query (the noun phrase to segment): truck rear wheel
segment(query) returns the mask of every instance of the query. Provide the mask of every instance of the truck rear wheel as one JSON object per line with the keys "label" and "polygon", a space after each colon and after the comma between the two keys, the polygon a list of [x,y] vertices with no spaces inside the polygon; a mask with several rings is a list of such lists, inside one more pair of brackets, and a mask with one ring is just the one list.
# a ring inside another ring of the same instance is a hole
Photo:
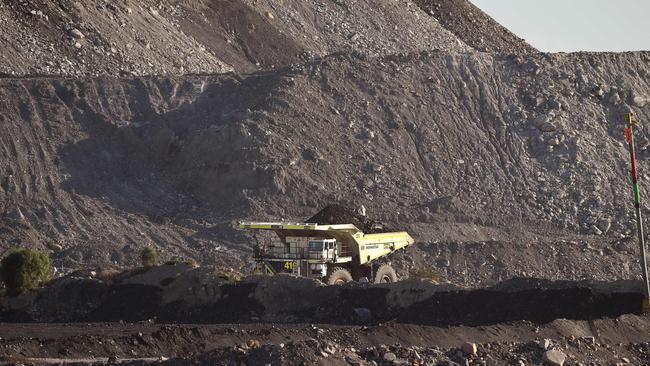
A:
{"label": "truck rear wheel", "polygon": [[352,281],[352,277],[350,273],[347,269],[339,267],[333,267],[325,282],[329,285],[337,285],[346,283]]}
{"label": "truck rear wheel", "polygon": [[390,265],[386,264],[382,264],[377,270],[375,276],[375,283],[390,283],[397,282],[397,276],[395,271]]}

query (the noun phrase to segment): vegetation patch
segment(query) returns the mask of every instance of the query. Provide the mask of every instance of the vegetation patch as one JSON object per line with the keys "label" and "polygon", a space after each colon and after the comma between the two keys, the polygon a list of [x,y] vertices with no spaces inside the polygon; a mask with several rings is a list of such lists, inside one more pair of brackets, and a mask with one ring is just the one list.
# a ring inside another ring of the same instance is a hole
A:
{"label": "vegetation patch", "polygon": [[49,279],[50,271],[50,263],[47,253],[24,248],[13,250],[0,261],[0,278],[4,283],[7,289],[7,294],[11,296],[15,296],[30,290],[36,289]]}
{"label": "vegetation patch", "polygon": [[141,254],[141,259],[143,267],[149,268],[155,266],[157,263],[157,257],[158,257],[156,249],[152,246],[148,245],[142,249]]}

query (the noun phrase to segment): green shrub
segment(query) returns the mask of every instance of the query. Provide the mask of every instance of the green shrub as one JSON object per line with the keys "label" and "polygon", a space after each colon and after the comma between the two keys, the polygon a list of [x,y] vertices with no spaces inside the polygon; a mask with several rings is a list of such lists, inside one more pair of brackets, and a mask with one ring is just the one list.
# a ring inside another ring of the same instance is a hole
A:
{"label": "green shrub", "polygon": [[45,252],[32,250],[25,248],[21,248],[13,251],[3,258],[0,262],[0,279],[5,283],[8,295],[13,296],[20,294],[27,291],[36,289],[44,282],[48,280],[50,272],[50,264],[48,255]]}
{"label": "green shrub", "polygon": [[142,265],[145,267],[151,267],[156,265],[157,263],[157,252],[155,248],[153,246],[147,245],[142,249],[141,253],[141,257]]}
{"label": "green shrub", "polygon": [[96,271],[96,275],[95,277],[106,282],[110,282],[112,281],[119,276],[124,273],[124,270],[122,270],[115,268],[101,268]]}
{"label": "green shrub", "polygon": [[197,261],[193,259],[188,259],[183,261],[183,263],[187,265],[193,267],[191,268],[195,268],[199,267],[199,265]]}
{"label": "green shrub", "polygon": [[230,282],[236,282],[240,280],[241,280],[241,276],[237,273],[232,271],[228,271],[218,270],[215,273],[216,277],[222,280]]}
{"label": "green shrub", "polygon": [[199,267],[199,264],[193,259],[187,259],[183,260],[178,258],[174,258],[165,262],[164,261],[164,265],[175,266],[180,264],[184,264],[192,267],[195,268]]}

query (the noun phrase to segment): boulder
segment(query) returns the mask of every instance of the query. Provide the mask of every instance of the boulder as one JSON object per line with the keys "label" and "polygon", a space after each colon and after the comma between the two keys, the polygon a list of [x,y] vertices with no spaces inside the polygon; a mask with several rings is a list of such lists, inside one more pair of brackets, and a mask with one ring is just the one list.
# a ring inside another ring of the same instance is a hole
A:
{"label": "boulder", "polygon": [[70,31],[71,36],[77,39],[81,39],[85,38],[85,36],[80,30],[75,28]]}
{"label": "boulder", "polygon": [[543,350],[549,350],[552,346],[552,341],[549,339],[542,339],[544,340],[540,340],[538,343],[539,348]]}
{"label": "boulder", "polygon": [[246,345],[250,348],[254,349],[259,348],[261,344],[259,340],[253,339],[251,339],[247,341]]}
{"label": "boulder", "polygon": [[538,129],[543,132],[553,132],[557,130],[557,126],[554,124],[550,122],[544,122],[538,126]]}
{"label": "boulder", "polygon": [[580,340],[587,344],[591,345],[595,345],[596,344],[596,340],[594,336],[584,336],[580,338]]}
{"label": "boulder", "polygon": [[478,350],[477,348],[477,344],[469,342],[466,342],[462,344],[461,349],[464,353],[466,355],[476,355]]}
{"label": "boulder", "polygon": [[595,225],[592,225],[591,228],[591,232],[595,235],[602,235],[603,233],[604,232]]}
{"label": "boulder", "polygon": [[394,353],[390,352],[388,352],[383,355],[383,359],[388,362],[392,362],[396,360],[397,358],[397,357]]}
{"label": "boulder", "polygon": [[630,99],[629,100],[631,104],[639,108],[643,108],[644,107],[650,102],[650,98],[644,95],[643,95],[636,91],[632,91],[630,95]]}
{"label": "boulder", "polygon": [[544,353],[543,358],[544,362],[547,364],[554,366],[563,366],[566,360],[566,354],[563,352],[559,350],[549,350]]}

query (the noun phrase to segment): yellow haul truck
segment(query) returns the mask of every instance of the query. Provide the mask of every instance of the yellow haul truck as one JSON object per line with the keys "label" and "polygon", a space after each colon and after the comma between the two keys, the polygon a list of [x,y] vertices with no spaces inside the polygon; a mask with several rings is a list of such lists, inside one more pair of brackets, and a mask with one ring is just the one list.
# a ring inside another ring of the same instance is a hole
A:
{"label": "yellow haul truck", "polygon": [[396,282],[397,278],[394,268],[387,264],[382,264],[373,269],[376,260],[414,243],[413,239],[407,232],[398,232],[365,234],[353,224],[323,225],[308,223],[241,222],[239,227],[243,229],[273,231],[278,237],[273,239],[258,241],[254,251],[254,257],[257,273],[289,273],[301,276],[319,279],[330,285],[344,283],[364,277],[376,283]]}

